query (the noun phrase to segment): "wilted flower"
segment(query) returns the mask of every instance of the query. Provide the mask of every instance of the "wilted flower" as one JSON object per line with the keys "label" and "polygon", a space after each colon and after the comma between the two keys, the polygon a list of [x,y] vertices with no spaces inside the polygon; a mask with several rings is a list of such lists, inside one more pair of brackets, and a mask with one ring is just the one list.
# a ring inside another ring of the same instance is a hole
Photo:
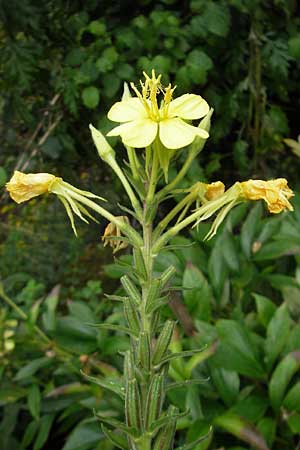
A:
{"label": "wilted flower", "polygon": [[[172,98],[175,87],[173,89],[170,84],[164,89],[161,84],[161,74],[157,78],[153,69],[151,78],[144,72],[145,82],[141,82],[141,93],[131,82],[131,86],[137,96],[123,100],[113,105],[108,114],[108,118],[113,121],[122,123],[109,132],[107,136],[116,136],[120,135],[125,145],[138,148],[143,148],[151,145],[158,135],[160,140],[165,147],[169,149],[176,149],[184,147],[192,143],[197,135],[205,139],[209,136],[207,132],[201,128],[190,125],[185,121],[199,119],[207,115],[209,111],[209,107],[207,103],[201,96],[193,94],[185,94],[172,101]],[[160,106],[158,103],[157,94],[163,93],[163,100]]]}
{"label": "wilted flower", "polygon": [[50,192],[51,187],[56,178],[55,176],[47,173],[29,174],[25,174],[19,171],[15,171],[13,176],[10,181],[6,184],[6,188],[9,193],[11,197],[15,202],[19,204],[26,201],[30,200],[30,199],[45,193]]}
{"label": "wilted flower", "polygon": [[241,183],[243,194],[246,199],[252,200],[256,200],[263,199],[267,203],[268,209],[271,213],[277,214],[286,209],[292,211],[293,207],[288,200],[294,195],[293,191],[288,187],[287,179],[281,178],[267,181],[261,180],[250,180]]}
{"label": "wilted flower", "polygon": [[[125,249],[128,245],[128,243],[126,239],[122,237],[120,228],[116,225],[115,224],[110,222],[106,227],[104,233],[102,237],[102,241],[104,242],[104,247],[108,245],[113,248],[113,253],[115,253],[122,249]],[[127,216],[117,216],[116,219],[127,224],[129,224],[129,220]]]}
{"label": "wilted flower", "polygon": [[205,198],[210,201],[211,200],[213,200],[219,197],[224,194],[225,189],[225,185],[220,181],[216,181],[206,185],[206,187]]}
{"label": "wilted flower", "polygon": [[[73,213],[79,217],[83,221],[88,222],[84,216],[96,221],[83,205],[87,203],[87,199],[93,198],[104,199],[87,191],[81,190],[62,180],[63,179],[47,173],[25,174],[21,172],[15,171],[13,176],[10,181],[5,185],[12,199],[18,203],[22,203],[42,194],[49,193],[56,194],[63,204],[70,219],[74,233],[77,234],[75,226]],[[90,204],[88,206],[93,207]]]}

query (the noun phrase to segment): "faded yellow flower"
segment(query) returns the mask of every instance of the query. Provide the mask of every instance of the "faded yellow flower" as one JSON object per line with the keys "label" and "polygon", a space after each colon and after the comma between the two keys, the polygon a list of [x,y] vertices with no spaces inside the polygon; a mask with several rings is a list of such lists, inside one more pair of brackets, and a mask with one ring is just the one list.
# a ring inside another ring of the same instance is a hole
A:
{"label": "faded yellow flower", "polygon": [[[197,135],[205,140],[209,137],[208,132],[202,128],[193,126],[186,122],[192,120],[199,119],[207,115],[209,111],[209,105],[201,96],[193,94],[185,94],[173,100],[173,93],[175,89],[170,84],[164,89],[161,84],[161,74],[157,78],[153,69],[151,78],[144,72],[145,82],[141,82],[141,93],[132,82],[131,87],[136,94],[136,97],[126,98],[121,101],[114,104],[108,114],[108,119],[122,124],[109,131],[108,136],[116,136],[120,135],[124,144],[130,147],[143,148],[148,146],[153,143],[157,136],[165,147],[169,149],[178,149],[186,146],[192,143]],[[160,92],[163,96],[163,102],[159,105],[157,96]]]}
{"label": "faded yellow flower", "polygon": [[210,201],[215,199],[219,197],[224,194],[225,189],[225,185],[221,181],[217,181],[206,185],[206,189],[205,198]]}
{"label": "faded yellow flower", "polygon": [[45,193],[50,192],[51,187],[56,178],[55,176],[47,173],[29,174],[25,174],[19,171],[15,171],[13,176],[10,181],[6,184],[6,188],[9,193],[11,197],[15,202],[19,204],[26,201],[30,200],[30,199]]}
{"label": "faded yellow flower", "polygon": [[[104,247],[108,245],[113,248],[113,253],[115,253],[119,251],[120,250],[127,248],[128,244],[128,243],[122,236],[120,228],[116,225],[114,223],[110,222],[106,227],[104,233],[102,237],[102,241],[104,242]],[[118,216],[115,218],[127,224],[129,224],[129,220],[127,216]]]}
{"label": "faded yellow flower", "polygon": [[277,214],[286,209],[292,211],[293,207],[289,201],[289,200],[294,194],[292,190],[288,186],[288,181],[284,178],[280,178],[272,180],[267,181],[261,180],[250,180],[241,183],[243,195],[246,199],[252,200],[256,200],[263,199],[267,203],[268,209],[271,213]]}

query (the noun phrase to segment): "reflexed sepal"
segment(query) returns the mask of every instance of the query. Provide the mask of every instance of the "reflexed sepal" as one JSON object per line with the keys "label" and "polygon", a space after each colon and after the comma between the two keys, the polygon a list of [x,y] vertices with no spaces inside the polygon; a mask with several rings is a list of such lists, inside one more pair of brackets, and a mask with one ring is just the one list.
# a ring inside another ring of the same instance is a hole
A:
{"label": "reflexed sepal", "polygon": [[154,352],[153,357],[153,364],[156,365],[160,363],[162,358],[166,355],[172,336],[175,324],[173,321],[168,320],[165,324],[160,334],[156,343]]}
{"label": "reflexed sepal", "polygon": [[155,374],[152,379],[149,387],[146,404],[145,423],[146,429],[149,429],[154,421],[157,420],[161,413],[162,408],[164,400],[164,383],[165,379],[164,375],[159,374]]}
{"label": "reflexed sepal", "polygon": [[85,378],[92,383],[96,384],[101,387],[105,389],[109,390],[117,394],[122,398],[124,399],[125,397],[125,389],[123,385],[121,384],[120,380],[115,381],[111,380],[107,380],[101,377],[93,377],[86,374],[82,371],[81,372],[81,373],[84,377]]}
{"label": "reflexed sepal", "polygon": [[139,336],[138,345],[138,355],[141,366],[143,369],[149,372],[150,370],[151,355],[150,342],[149,334],[146,332],[141,332]]}
{"label": "reflexed sepal", "polygon": [[135,285],[126,274],[121,278],[121,282],[123,287],[127,294],[135,305],[136,305],[138,308],[141,302],[141,296],[139,291]]}
{"label": "reflexed sepal", "polygon": [[158,434],[155,439],[155,444],[154,442],[153,450],[172,450],[173,448],[174,439],[176,428],[176,419],[172,420],[172,416],[177,408],[173,407],[170,407],[168,411],[168,415],[171,419]]}
{"label": "reflexed sepal", "polygon": [[130,330],[136,335],[138,335],[140,330],[140,322],[138,313],[136,308],[133,302],[130,297],[126,299],[128,300],[124,300],[124,314]]}
{"label": "reflexed sepal", "polygon": [[122,450],[129,450],[129,448],[126,437],[121,435],[121,434],[113,432],[114,431],[110,430],[102,424],[101,427],[104,434],[113,444],[116,447]]}
{"label": "reflexed sepal", "polygon": [[139,387],[136,379],[132,379],[127,382],[126,389],[125,405],[126,421],[128,426],[140,430],[142,426],[141,403]]}

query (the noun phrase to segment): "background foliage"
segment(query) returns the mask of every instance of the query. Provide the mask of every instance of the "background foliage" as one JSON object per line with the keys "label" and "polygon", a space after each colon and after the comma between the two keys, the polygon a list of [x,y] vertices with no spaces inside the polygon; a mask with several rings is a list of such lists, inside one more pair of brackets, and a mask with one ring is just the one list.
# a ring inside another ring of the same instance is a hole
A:
{"label": "background foliage", "polygon": [[[214,0],[108,1],[2,0],[0,4],[1,25],[0,86],[3,94],[0,102],[1,124],[0,187],[15,168],[26,171],[48,171],[62,176],[77,185],[105,195],[109,200],[122,201],[121,187],[99,163],[88,130],[89,122],[107,132],[110,126],[105,115],[111,104],[121,97],[124,81],[138,80],[142,71],[154,68],[178,86],[177,93],[192,92],[201,94],[215,110],[210,140],[184,182],[221,179],[229,185],[237,179],[286,176],[294,187],[298,187],[299,153],[284,144],[284,139],[297,137],[299,104],[300,19],[296,0]],[[207,344],[206,350],[196,359],[180,361],[173,365],[171,375],[176,382],[184,377],[209,380],[169,394],[181,409],[190,408],[190,416],[179,424],[178,445],[206,432],[210,423],[214,423],[214,433],[196,449],[219,448],[240,450],[249,448],[282,450],[296,448],[300,433],[299,342],[299,213],[266,219],[259,204],[253,209],[240,208],[233,211],[218,237],[209,243],[201,243],[205,230],[177,239],[174,245],[187,245],[164,255],[157,270],[172,262],[178,268],[176,285],[184,284],[184,291],[172,291],[170,306],[178,321],[178,340],[173,343],[175,351]],[[120,384],[121,358],[118,352],[127,349],[127,341],[121,333],[112,334],[87,325],[101,322],[120,323],[122,315],[119,306],[106,301],[103,293],[119,289],[118,279],[130,261],[128,255],[121,256],[121,264],[114,266],[109,252],[105,252],[100,244],[101,226],[81,227],[80,239],[73,238],[63,211],[54,199],[34,200],[24,208],[13,205],[1,191],[0,255],[1,299],[0,323],[1,387],[0,448],[46,449],[55,448],[66,450],[111,449],[93,416],[93,408],[119,416],[123,406],[117,395],[108,396],[102,386],[85,382],[80,369],[92,376],[102,374],[115,392]],[[19,312],[8,307],[10,299],[27,315],[21,319]],[[36,326],[48,335],[48,340],[38,332]]]}

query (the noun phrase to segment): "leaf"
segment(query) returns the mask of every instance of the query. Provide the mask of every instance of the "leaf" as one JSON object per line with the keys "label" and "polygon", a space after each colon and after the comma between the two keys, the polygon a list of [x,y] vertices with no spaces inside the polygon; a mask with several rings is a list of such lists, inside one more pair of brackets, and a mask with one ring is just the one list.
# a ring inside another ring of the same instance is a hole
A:
{"label": "leaf", "polygon": [[240,399],[231,409],[230,411],[250,421],[251,422],[255,423],[263,417],[269,407],[269,403],[268,398],[262,394],[261,395],[255,394],[251,394],[244,398]]}
{"label": "leaf", "polygon": [[[211,443],[213,436],[213,434],[209,423],[208,423],[204,420],[198,420],[192,424],[188,429],[186,440],[187,444],[192,443],[195,445],[192,450],[207,450],[209,447]],[[195,444],[193,443],[199,439],[199,438],[202,439],[203,437],[208,435],[209,433],[209,436],[201,442],[197,443],[199,444]]]}
{"label": "leaf", "polygon": [[212,294],[211,289],[205,277],[201,271],[192,264],[188,263],[185,269],[183,276],[182,286],[184,290],[183,293],[184,300],[187,305],[190,312],[196,314],[197,318],[208,321],[210,318],[211,312]]}
{"label": "leaf", "polygon": [[105,435],[116,447],[121,449],[124,450],[129,450],[127,439],[124,437],[119,433],[115,433],[107,428],[102,424],[101,426],[102,430]]}
{"label": "leaf", "polygon": [[214,34],[220,37],[224,37],[228,34],[230,26],[230,14],[229,9],[226,5],[210,2],[206,5],[203,16],[203,22],[209,31]]}
{"label": "leaf", "polygon": [[93,109],[97,107],[99,103],[100,97],[99,89],[94,86],[90,86],[83,89],[82,94],[82,99],[85,106],[90,109]]}
{"label": "leaf", "polygon": [[40,421],[40,426],[33,448],[33,450],[40,450],[44,445],[47,440],[55,417],[53,414],[49,414],[42,417]]}
{"label": "leaf", "polygon": [[242,249],[245,255],[248,259],[251,257],[252,251],[252,246],[254,239],[255,234],[262,215],[262,206],[260,201],[251,209],[246,219],[243,223],[241,230],[240,240]]}
{"label": "leaf", "polygon": [[296,243],[295,240],[290,239],[285,239],[283,240],[279,240],[268,243],[262,246],[260,250],[255,253],[254,258],[255,261],[260,261],[273,260],[274,258],[278,258],[285,255],[292,254],[300,252],[300,243],[298,239]]}
{"label": "leaf", "polygon": [[7,173],[4,167],[0,166],[0,188],[5,185],[5,184],[7,181]]}
{"label": "leaf", "polygon": [[51,358],[45,357],[41,357],[30,362],[20,369],[17,373],[15,377],[15,381],[20,381],[30,377],[36,373],[36,372],[42,368],[48,367],[49,366],[53,363],[53,359]]}
{"label": "leaf", "polygon": [[266,362],[268,370],[270,370],[273,364],[282,351],[287,340],[290,330],[291,320],[285,303],[277,309],[269,323],[267,330],[267,334],[265,344]]}
{"label": "leaf", "polygon": [[28,391],[27,400],[28,407],[31,414],[33,418],[37,420],[39,419],[40,411],[41,395],[39,387],[37,384],[33,384],[33,385],[29,387]]}
{"label": "leaf", "polygon": [[211,377],[214,384],[220,396],[224,402],[227,406],[231,406],[236,400],[239,393],[240,383],[239,377],[236,372],[227,370],[223,368],[217,368],[213,366],[213,362],[209,363]]}
{"label": "leaf", "polygon": [[123,385],[120,381],[121,380],[116,380],[106,379],[102,377],[93,377],[86,374],[82,371],[81,370],[82,375],[89,381],[98,385],[105,389],[109,390],[117,394],[122,398],[126,397],[125,396],[125,389]]}
{"label": "leaf", "polygon": [[300,411],[300,381],[298,381],[289,391],[286,396],[283,402],[283,406],[290,411]]}
{"label": "leaf", "polygon": [[267,327],[270,321],[276,310],[276,307],[271,300],[263,296],[258,294],[252,293],[252,295],[255,299],[258,317],[259,320],[261,324],[265,327]]}
{"label": "leaf", "polygon": [[258,422],[257,427],[258,430],[262,435],[270,447],[271,448],[274,441],[276,437],[276,420],[270,417],[264,417]]}
{"label": "leaf", "polygon": [[282,403],[287,386],[294,374],[296,373],[300,366],[300,352],[298,351],[287,354],[284,359],[280,361],[275,370],[273,374],[269,383],[269,394],[272,406],[275,411],[278,411]]}
{"label": "leaf", "polygon": [[85,420],[80,423],[76,426],[68,437],[66,442],[62,449],[63,450],[81,450],[82,447],[86,448],[87,444],[89,449],[90,448],[97,445],[103,438],[103,434],[98,423],[94,421],[89,420]]}
{"label": "leaf", "polygon": [[258,379],[264,378],[264,370],[260,363],[260,358],[257,349],[249,332],[245,326],[233,320],[219,320],[217,323],[217,329],[220,339],[220,344],[213,360],[216,365],[226,368],[228,370],[232,370],[244,375]]}
{"label": "leaf", "polygon": [[228,272],[227,265],[225,261],[223,256],[222,241],[219,237],[215,243],[209,259],[208,266],[209,275],[212,285],[212,286],[219,296],[221,295]]}

